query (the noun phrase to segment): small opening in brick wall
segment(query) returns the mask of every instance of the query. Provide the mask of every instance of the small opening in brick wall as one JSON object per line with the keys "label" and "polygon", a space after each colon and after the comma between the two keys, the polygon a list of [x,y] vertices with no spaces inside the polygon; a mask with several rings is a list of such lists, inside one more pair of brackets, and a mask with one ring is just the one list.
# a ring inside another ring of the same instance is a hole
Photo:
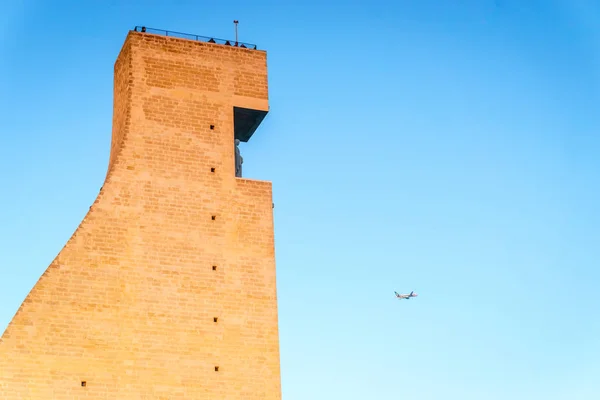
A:
{"label": "small opening in brick wall", "polygon": [[213,271],[216,271],[217,270],[217,266],[215,265],[213,265],[212,268]]}
{"label": "small opening in brick wall", "polygon": [[211,130],[214,130],[214,125],[211,124],[210,127]]}
{"label": "small opening in brick wall", "polygon": [[219,371],[219,367],[217,366],[215,366],[215,371]]}
{"label": "small opening in brick wall", "polygon": [[81,381],[81,386],[84,387],[86,386],[86,381]]}
{"label": "small opening in brick wall", "polygon": [[215,172],[215,168],[213,167],[211,167],[211,172],[215,173],[213,172]]}
{"label": "small opening in brick wall", "polygon": [[212,220],[216,220],[216,216],[214,214],[212,217]]}
{"label": "small opening in brick wall", "polygon": [[218,317],[214,317],[213,319],[215,323],[218,321]]}

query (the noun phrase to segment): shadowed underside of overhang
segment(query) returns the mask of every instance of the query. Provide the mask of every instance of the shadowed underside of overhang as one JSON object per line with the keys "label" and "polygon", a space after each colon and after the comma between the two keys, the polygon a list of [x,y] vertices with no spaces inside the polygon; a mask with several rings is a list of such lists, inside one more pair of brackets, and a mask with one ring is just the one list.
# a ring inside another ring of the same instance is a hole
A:
{"label": "shadowed underside of overhang", "polygon": [[234,137],[242,142],[247,142],[256,130],[266,115],[268,111],[258,110],[234,106]]}

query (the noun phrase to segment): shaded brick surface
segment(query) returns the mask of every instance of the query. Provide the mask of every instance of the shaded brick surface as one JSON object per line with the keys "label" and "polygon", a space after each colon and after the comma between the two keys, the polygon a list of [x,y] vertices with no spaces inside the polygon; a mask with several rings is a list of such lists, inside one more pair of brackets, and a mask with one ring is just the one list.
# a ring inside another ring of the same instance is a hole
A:
{"label": "shaded brick surface", "polygon": [[268,110],[266,52],[139,33],[130,31],[115,64],[113,133],[107,176],[98,197],[76,231],[33,288],[0,339],[0,399],[281,399],[271,183],[234,177],[233,105]]}

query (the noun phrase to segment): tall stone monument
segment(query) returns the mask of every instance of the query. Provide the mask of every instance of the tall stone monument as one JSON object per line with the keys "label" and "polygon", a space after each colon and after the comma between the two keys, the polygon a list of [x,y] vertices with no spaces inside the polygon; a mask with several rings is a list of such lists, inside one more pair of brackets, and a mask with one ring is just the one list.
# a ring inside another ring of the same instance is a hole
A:
{"label": "tall stone monument", "polygon": [[145,30],[129,32],[114,67],[114,108],[112,142],[106,178],[98,196],[83,221],[25,299],[0,340],[0,400],[49,399],[207,399],[281,400],[277,302],[271,182],[236,177],[235,140],[248,141],[268,111],[268,95],[266,53],[248,46],[180,38]]}

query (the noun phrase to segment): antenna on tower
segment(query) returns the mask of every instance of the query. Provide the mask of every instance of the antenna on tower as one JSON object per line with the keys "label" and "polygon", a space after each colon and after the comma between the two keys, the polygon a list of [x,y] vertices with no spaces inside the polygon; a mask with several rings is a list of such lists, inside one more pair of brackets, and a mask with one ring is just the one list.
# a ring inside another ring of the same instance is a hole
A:
{"label": "antenna on tower", "polygon": [[238,46],[238,25],[239,21],[237,20],[232,21],[234,22],[235,26],[235,38],[236,36],[235,46]]}

